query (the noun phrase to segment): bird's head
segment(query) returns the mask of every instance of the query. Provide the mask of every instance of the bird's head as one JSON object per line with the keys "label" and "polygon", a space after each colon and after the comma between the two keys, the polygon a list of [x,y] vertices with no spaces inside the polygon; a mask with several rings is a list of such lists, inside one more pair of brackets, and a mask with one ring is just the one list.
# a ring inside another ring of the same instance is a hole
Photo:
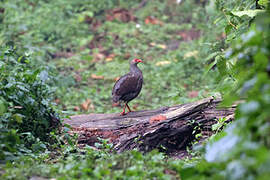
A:
{"label": "bird's head", "polygon": [[137,65],[138,63],[142,63],[144,62],[140,59],[134,59],[132,60],[131,60],[130,64],[134,64]]}

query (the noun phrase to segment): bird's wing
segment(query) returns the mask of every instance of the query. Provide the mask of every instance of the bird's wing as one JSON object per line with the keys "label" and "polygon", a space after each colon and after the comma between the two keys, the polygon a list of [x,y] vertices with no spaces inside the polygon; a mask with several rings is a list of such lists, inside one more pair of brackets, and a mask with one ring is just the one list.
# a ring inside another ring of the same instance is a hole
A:
{"label": "bird's wing", "polygon": [[137,91],[139,86],[138,77],[134,76],[131,74],[127,74],[123,76],[122,76],[115,84],[113,88],[112,94],[118,96],[123,96],[127,94],[132,93]]}

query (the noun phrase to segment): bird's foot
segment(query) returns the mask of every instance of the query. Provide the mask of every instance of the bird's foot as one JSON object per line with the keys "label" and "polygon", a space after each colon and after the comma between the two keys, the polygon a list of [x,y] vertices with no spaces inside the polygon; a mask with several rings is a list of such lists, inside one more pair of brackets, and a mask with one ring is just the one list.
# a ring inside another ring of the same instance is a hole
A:
{"label": "bird's foot", "polygon": [[129,113],[121,112],[120,115],[123,116],[128,114]]}
{"label": "bird's foot", "polygon": [[127,107],[129,112],[133,112],[132,111],[128,105],[127,103],[126,105]]}

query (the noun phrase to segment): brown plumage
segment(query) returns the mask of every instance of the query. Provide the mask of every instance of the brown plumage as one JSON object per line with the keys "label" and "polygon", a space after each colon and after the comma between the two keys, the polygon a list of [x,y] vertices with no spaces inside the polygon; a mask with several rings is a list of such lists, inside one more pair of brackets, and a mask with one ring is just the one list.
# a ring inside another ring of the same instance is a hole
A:
{"label": "brown plumage", "polygon": [[137,66],[138,62],[139,63],[143,61],[139,59],[134,59],[130,61],[130,72],[121,77],[120,78],[115,84],[112,91],[113,102],[117,103],[122,101],[125,104],[122,112],[121,115],[125,115],[125,108],[127,107],[130,113],[132,111],[128,105],[129,102],[138,96],[141,90],[143,82],[143,76],[141,71]]}

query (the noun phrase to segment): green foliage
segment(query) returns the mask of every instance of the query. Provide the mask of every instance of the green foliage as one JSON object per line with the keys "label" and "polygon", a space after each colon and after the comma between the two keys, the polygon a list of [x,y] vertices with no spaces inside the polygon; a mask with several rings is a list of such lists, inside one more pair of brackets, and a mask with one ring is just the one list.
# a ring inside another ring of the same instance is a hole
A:
{"label": "green foliage", "polygon": [[[183,174],[188,173],[187,178],[194,179],[193,174],[199,174],[199,178],[216,179],[269,179],[270,141],[269,137],[270,129],[269,121],[270,113],[270,106],[269,102],[270,92],[269,64],[270,50],[269,37],[270,39],[270,9],[255,15],[255,21],[247,28],[246,32],[235,38],[227,49],[217,62],[222,79],[226,79],[224,83],[225,87],[230,87],[230,89],[225,88],[224,104],[231,104],[237,100],[242,99],[245,101],[238,106],[235,117],[235,122],[229,126],[223,132],[218,134],[207,143],[206,147],[205,160],[200,161],[192,166],[182,170]],[[207,167],[207,169],[200,169],[202,165]],[[231,85],[234,81],[234,86]],[[245,12],[252,12],[249,10]]]}
{"label": "green foliage", "polygon": [[44,177],[48,178],[71,179],[156,179],[154,178],[163,179],[174,179],[174,176],[178,177],[177,172],[173,170],[177,164],[182,165],[177,161],[168,161],[164,155],[155,151],[149,153],[145,155],[137,151],[131,151],[120,154],[108,154],[101,151],[97,151],[87,146],[84,150],[84,154],[73,154],[64,159],[52,164],[44,164],[29,158],[25,158],[13,164],[7,164],[5,168],[7,171],[2,177],[2,179],[18,179],[19,176],[22,179],[28,179],[25,177]]}
{"label": "green foliage", "polygon": [[29,150],[37,151],[46,149],[46,145],[42,142],[52,143],[52,139],[50,133],[56,130],[60,123],[52,105],[51,100],[52,90],[48,84],[50,77],[46,69],[42,68],[33,68],[30,62],[32,59],[25,53],[21,53],[16,47],[12,47],[12,43],[9,45],[1,47],[0,52],[0,114],[1,112],[0,121],[0,160],[14,158],[15,155],[21,152],[30,152]]}

